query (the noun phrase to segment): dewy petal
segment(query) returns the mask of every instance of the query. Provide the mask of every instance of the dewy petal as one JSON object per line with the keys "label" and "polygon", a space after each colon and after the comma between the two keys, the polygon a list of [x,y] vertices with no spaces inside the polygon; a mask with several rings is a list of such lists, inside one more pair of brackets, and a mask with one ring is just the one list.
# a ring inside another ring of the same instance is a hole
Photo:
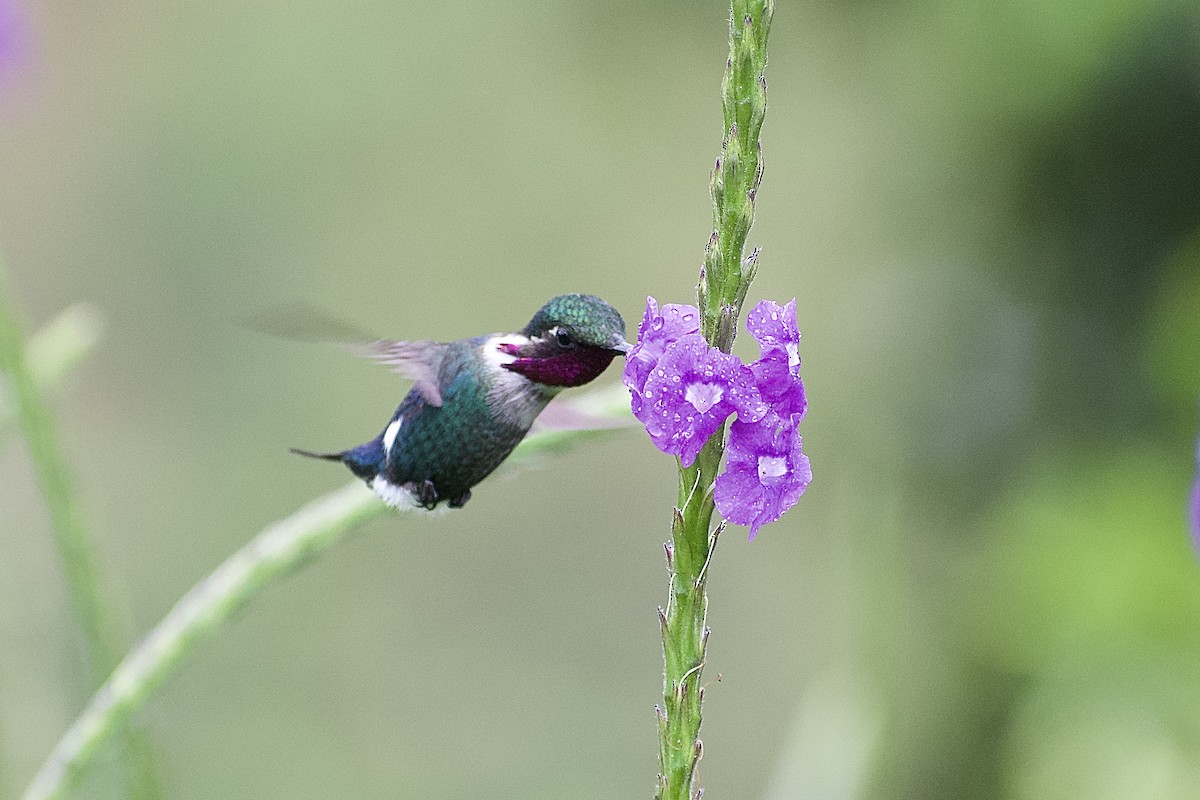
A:
{"label": "dewy petal", "polygon": [[803,383],[797,372],[789,367],[786,351],[772,350],[749,366],[754,374],[760,394],[773,411],[781,416],[804,415],[807,408],[807,400]]}
{"label": "dewy petal", "polygon": [[726,470],[717,477],[714,487],[714,500],[717,508],[728,521],[743,525],[751,525],[761,512],[765,490],[755,474],[747,469],[737,469],[727,464]]}
{"label": "dewy petal", "polygon": [[800,377],[799,332],[795,317],[795,299],[782,307],[770,300],[761,301],[747,316],[747,328],[760,343],[762,357],[751,365],[756,377],[761,395],[777,414],[785,416],[805,413],[807,406],[806,394]]}
{"label": "dewy petal", "polygon": [[[666,304],[660,310],[656,299],[648,295],[646,308],[638,330],[637,341],[627,354],[622,382],[631,390],[635,399],[639,397],[649,376],[668,346],[682,337],[699,331],[700,317],[697,307],[677,304]],[[641,402],[635,402],[634,414],[638,414],[637,407]]]}
{"label": "dewy petal", "polygon": [[769,414],[769,409],[759,395],[753,373],[736,357],[710,347],[701,335],[694,333],[684,336],[669,346],[645,382],[642,406],[638,415],[658,449],[679,457],[684,466],[690,466],[707,440],[731,414],[737,413],[739,419],[758,420]]}
{"label": "dewy petal", "polygon": [[711,407],[722,400],[724,396],[725,388],[719,381],[714,383],[699,381],[685,385],[685,400],[701,413],[708,411]]}
{"label": "dewy petal", "polygon": [[659,363],[671,378],[671,387],[684,395],[689,387],[705,383],[723,386],[724,390],[716,405],[721,406],[727,404],[731,407],[722,418],[736,412],[741,420],[756,421],[764,417],[770,410],[761,398],[753,372],[735,356],[708,345],[703,336],[697,333],[685,336],[669,348]]}
{"label": "dewy petal", "polygon": [[649,372],[657,362],[660,353],[647,352],[647,338],[659,311],[657,302],[654,297],[648,295],[645,312],[639,326],[635,345],[628,351],[622,377],[625,385],[630,388],[636,398],[641,391]]}
{"label": "dewy petal", "polygon": [[794,298],[782,308],[772,300],[761,300],[747,315],[746,328],[759,343],[764,355],[771,350],[782,350],[786,356],[794,356],[794,367],[799,365],[798,346],[800,335],[796,318],[796,302]]}
{"label": "dewy petal", "polygon": [[777,484],[780,478],[786,475],[789,469],[787,459],[781,456],[761,455],[758,458],[758,474],[759,482],[766,486]]}
{"label": "dewy petal", "polygon": [[647,296],[647,302],[642,321],[640,322],[637,337],[639,342],[643,339],[652,326],[655,319],[659,317],[659,307],[656,299],[652,296]]}
{"label": "dewy petal", "polygon": [[714,501],[719,512],[729,521],[749,526],[751,541],[761,526],[779,519],[782,514],[796,503],[811,481],[811,465],[808,458],[802,451],[802,442],[795,419],[773,415],[757,423],[734,422],[730,429],[726,469],[715,481]]}
{"label": "dewy petal", "polygon": [[727,520],[750,527],[749,537],[752,541],[762,526],[776,520],[796,503],[811,481],[811,464],[802,450],[802,441],[797,427],[807,408],[805,389],[800,378],[799,333],[796,317],[796,304],[794,299],[782,307],[772,301],[762,300],[747,315],[746,328],[760,344],[761,357],[750,366],[760,397],[768,405],[768,412],[756,420],[740,415],[730,428],[725,471],[716,478],[713,502]]}
{"label": "dewy petal", "polygon": [[663,321],[662,334],[669,342],[676,341],[686,335],[698,333],[700,329],[700,314],[697,307],[684,304],[667,304],[662,307],[662,317]]}
{"label": "dewy petal", "polygon": [[[811,479],[811,466],[807,456],[797,451],[797,455],[793,458],[789,472],[789,480],[776,487],[765,487],[763,506],[757,517],[750,525],[749,540],[753,540],[761,526],[777,520],[798,501]],[[778,487],[778,491],[772,490]]]}

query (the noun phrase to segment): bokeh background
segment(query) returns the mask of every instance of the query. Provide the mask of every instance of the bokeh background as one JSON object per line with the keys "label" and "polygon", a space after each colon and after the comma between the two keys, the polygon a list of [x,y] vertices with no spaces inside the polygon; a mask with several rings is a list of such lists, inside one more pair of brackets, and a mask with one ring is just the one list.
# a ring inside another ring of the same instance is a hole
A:
{"label": "bokeh background", "polygon": [[[764,248],[751,299],[797,297],[810,411],[803,430],[816,477],[799,505],[748,545],[740,528],[723,539],[711,575],[711,638],[701,780],[711,798],[1075,800],[1195,798],[1200,792],[1200,571],[1184,525],[1184,502],[1193,476],[1200,382],[1200,10],[1192,0],[781,1],[771,35],[764,181],[750,242]],[[329,349],[262,338],[242,324],[257,312],[301,301],[384,336],[448,338],[521,326],[547,296],[572,290],[604,295],[635,325],[646,297],[688,302],[710,227],[707,175],[721,139],[718,87],[726,53],[726,7],[719,2],[261,2],[57,4],[1,0],[0,247],[28,331],[82,300],[103,317],[104,337],[53,400],[126,641],[146,631],[186,589],[269,522],[347,481],[343,470],[290,457],[286,447],[340,448],[376,434],[405,388],[390,374]],[[151,699],[140,717],[156,741],[170,798],[651,797],[656,765],[654,706],[662,686],[656,608],[667,592],[662,556],[675,488],[672,462],[633,430],[480,486],[469,507],[435,521],[390,515],[254,603]],[[0,796],[19,792],[90,693],[82,646],[26,451],[7,420],[0,451]],[[113,755],[88,774],[79,797],[122,796]]]}

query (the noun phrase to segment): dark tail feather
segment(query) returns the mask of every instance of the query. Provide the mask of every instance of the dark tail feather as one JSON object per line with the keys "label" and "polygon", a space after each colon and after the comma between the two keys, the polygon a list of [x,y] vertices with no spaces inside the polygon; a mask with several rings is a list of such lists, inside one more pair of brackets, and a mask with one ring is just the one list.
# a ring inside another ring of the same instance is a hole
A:
{"label": "dark tail feather", "polygon": [[289,448],[289,452],[306,457],[331,461],[342,462],[346,451],[331,453],[318,453],[297,448]]}
{"label": "dark tail feather", "polygon": [[381,436],[376,439],[354,448],[345,451],[329,453],[318,453],[296,448],[290,448],[290,452],[306,457],[343,463],[357,476],[369,482],[378,474],[382,466],[385,456]]}

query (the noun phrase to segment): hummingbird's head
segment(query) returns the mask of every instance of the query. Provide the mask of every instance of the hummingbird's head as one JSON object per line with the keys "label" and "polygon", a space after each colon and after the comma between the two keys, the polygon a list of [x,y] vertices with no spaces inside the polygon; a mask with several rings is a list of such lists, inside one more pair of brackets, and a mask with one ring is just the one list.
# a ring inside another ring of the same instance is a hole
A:
{"label": "hummingbird's head", "polygon": [[553,298],[540,309],[521,332],[529,343],[508,345],[508,352],[516,357],[512,362],[504,364],[505,368],[523,375],[533,382],[556,387],[581,386],[599,376],[615,356],[627,352],[631,346],[625,339],[625,323],[619,312],[603,300],[592,295],[568,294]]}

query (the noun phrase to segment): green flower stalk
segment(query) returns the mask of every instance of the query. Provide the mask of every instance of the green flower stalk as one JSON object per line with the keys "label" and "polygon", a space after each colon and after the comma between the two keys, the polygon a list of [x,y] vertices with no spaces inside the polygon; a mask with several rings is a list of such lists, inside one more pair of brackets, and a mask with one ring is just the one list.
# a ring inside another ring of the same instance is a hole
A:
{"label": "green flower stalk", "polygon": [[[26,440],[31,458],[48,507],[54,539],[62,561],[72,604],[83,631],[94,685],[99,686],[119,659],[120,647],[110,611],[102,595],[93,545],[85,531],[82,512],[59,442],[53,418],[39,391],[37,377],[29,364],[26,349],[15,315],[6,302],[6,277],[0,263],[0,370],[6,378],[20,429]],[[162,796],[149,738],[140,729],[131,726],[126,733],[126,745],[129,764],[127,783],[130,796],[139,800],[150,800]]]}
{"label": "green flower stalk", "polygon": [[[657,709],[660,738],[660,772],[656,797],[660,800],[692,800],[701,796],[695,774],[704,750],[699,736],[704,688],[702,680],[708,636],[706,583],[710,561],[724,523],[712,530],[714,506],[713,486],[722,459],[725,428],[723,421],[688,465],[685,458],[680,462],[678,501],[673,518],[671,542],[665,548],[671,578],[667,606],[660,611],[664,659],[663,705]],[[701,332],[708,344],[728,354],[732,348],[738,317],[757,266],[757,250],[744,258],[745,241],[753,220],[755,197],[763,174],[759,137],[766,107],[765,63],[767,37],[774,10],[773,0],[732,0],[730,22],[729,53],[722,85],[724,140],[711,177],[714,231],[707,246],[697,291]],[[743,413],[755,410],[745,405]]]}
{"label": "green flower stalk", "polygon": [[125,657],[59,742],[23,795],[23,800],[51,800],[64,797],[78,781],[84,769],[107,740],[200,643],[221,628],[231,615],[270,582],[290,573],[321,552],[336,544],[358,525],[388,510],[361,483],[356,482],[313,502],[290,517],[264,530],[192,589],[176,605],[158,625]]}
{"label": "green flower stalk", "polygon": [[[21,800],[54,800],[65,797],[103,746],[198,646],[221,630],[233,615],[271,584],[292,573],[351,534],[367,522],[392,511],[358,480],[307,505],[261,532],[192,588],[120,663],[58,743],[25,792]],[[625,392],[598,390],[563,403],[571,416],[587,420],[593,427],[583,430],[548,429],[530,434],[507,461],[505,468],[571,447],[629,424]]]}
{"label": "green flower stalk", "polygon": [[709,342],[728,353],[732,347],[737,318],[756,270],[758,249],[744,257],[745,241],[753,221],[756,194],[762,179],[761,144],[759,138],[766,110],[766,84],[764,74],[767,57],[766,44],[774,9],[774,0],[732,0],[730,21],[729,54],[722,83],[722,102],[724,133],[722,148],[711,175],[710,188],[713,204],[713,233],[709,241],[697,291],[702,317],[702,331]]}

